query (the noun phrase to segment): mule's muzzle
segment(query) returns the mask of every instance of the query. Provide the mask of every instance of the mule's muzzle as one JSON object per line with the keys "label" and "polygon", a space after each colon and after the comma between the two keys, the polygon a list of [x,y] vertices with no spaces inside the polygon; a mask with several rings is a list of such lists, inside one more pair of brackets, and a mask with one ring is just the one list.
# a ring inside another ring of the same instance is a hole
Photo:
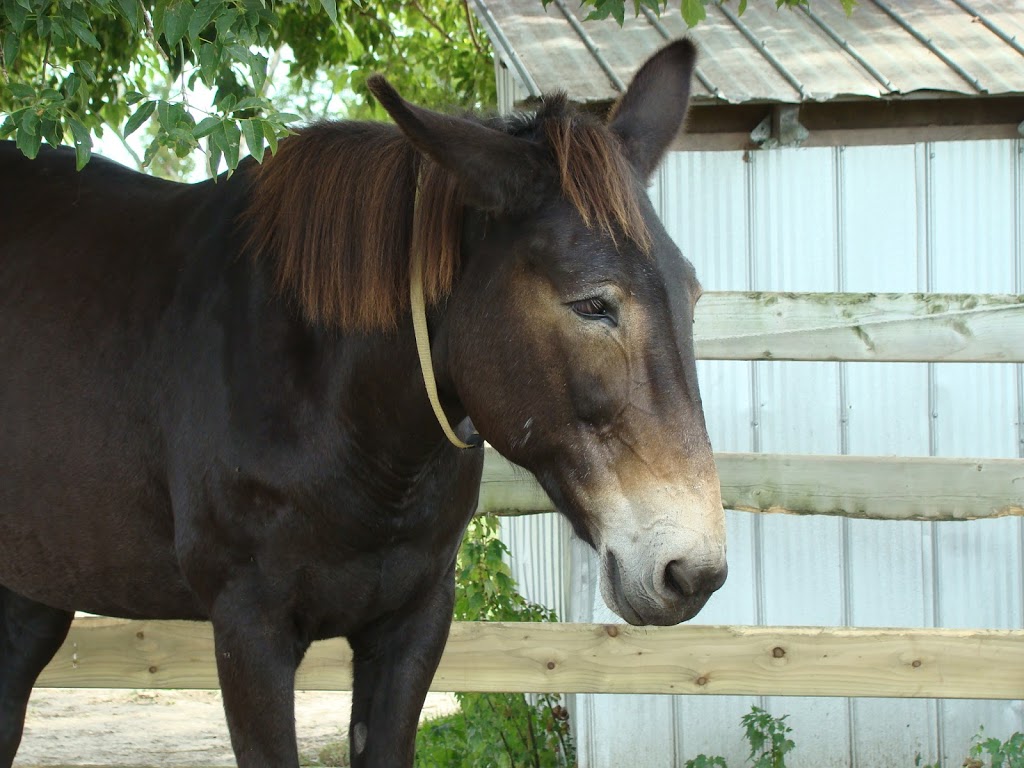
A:
{"label": "mule's muzzle", "polygon": [[724,558],[690,561],[685,558],[674,559],[645,572],[624,565],[621,559],[610,550],[603,554],[602,593],[608,606],[631,625],[674,625],[692,618],[699,613],[713,593],[725,583],[728,569]]}

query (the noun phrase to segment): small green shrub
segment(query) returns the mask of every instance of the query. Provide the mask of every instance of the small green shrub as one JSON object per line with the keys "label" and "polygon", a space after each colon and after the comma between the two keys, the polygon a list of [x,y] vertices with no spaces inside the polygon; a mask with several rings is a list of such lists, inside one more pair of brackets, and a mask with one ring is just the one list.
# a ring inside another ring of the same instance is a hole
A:
{"label": "small green shrub", "polygon": [[[786,736],[793,730],[784,722],[789,716],[774,717],[760,707],[752,706],[751,711],[741,718],[744,734],[751,748],[747,761],[754,768],[786,768],[785,755],[795,748],[795,743]],[[728,768],[724,757],[701,754],[685,763],[685,768]]]}
{"label": "small green shrub", "polygon": [[[416,765],[422,768],[477,768],[481,766],[500,768],[560,768],[575,766],[575,748],[570,733],[567,713],[556,695],[539,695],[532,704],[524,694],[458,694],[460,713],[422,725],[417,737]],[[555,612],[526,600],[518,591],[505,557],[509,550],[498,537],[498,518],[485,516],[472,519],[457,559],[455,621],[556,621]]]}
{"label": "small green shrub", "polygon": [[715,756],[709,757],[703,754],[699,754],[696,758],[686,761],[684,768],[728,768],[724,758],[720,756]]}
{"label": "small green shrub", "polygon": [[984,731],[982,727],[975,737],[974,742],[970,750],[970,756],[963,764],[968,768],[1024,768],[1024,734],[1016,732],[1003,743],[996,737],[984,738]]}
{"label": "small green shrub", "polygon": [[794,742],[786,736],[793,730],[784,722],[789,716],[774,717],[764,710],[754,706],[748,714],[742,717],[741,721],[745,732],[745,736],[751,747],[751,751],[748,759],[754,768],[785,768],[785,755],[795,747]]}

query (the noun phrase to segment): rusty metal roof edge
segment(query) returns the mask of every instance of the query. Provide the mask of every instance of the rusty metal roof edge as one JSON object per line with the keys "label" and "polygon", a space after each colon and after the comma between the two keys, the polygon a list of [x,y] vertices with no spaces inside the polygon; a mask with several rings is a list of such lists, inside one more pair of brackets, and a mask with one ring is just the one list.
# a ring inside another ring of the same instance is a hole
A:
{"label": "rusty metal roof edge", "polygon": [[556,6],[570,25],[606,76],[611,84],[619,93],[623,93],[626,89],[625,85],[613,70],[600,51],[593,39],[568,8],[563,0],[552,0]]}
{"label": "rusty metal roof edge", "polygon": [[968,72],[920,31],[889,5],[881,0],[871,0],[874,4],[959,76],[976,89],[978,93],[988,93],[987,89],[981,84],[977,77]]}
{"label": "rusty metal roof edge", "polygon": [[541,90],[518,55],[486,4],[486,0],[473,0],[477,16],[484,26],[496,49],[500,48],[516,73],[531,98],[539,98],[543,95]]}
{"label": "rusty metal roof edge", "polygon": [[792,87],[799,93],[802,99],[809,98],[804,86],[795,75],[786,68],[768,49],[764,41],[758,39],[746,24],[724,4],[718,4],[718,8],[741,34],[782,77]]}
{"label": "rusty metal roof edge", "polygon": [[[955,102],[959,101],[972,102],[980,99],[1000,99],[1018,97],[1022,94],[1016,91],[997,93],[988,92],[981,94],[967,92],[926,89],[919,89],[905,93],[897,92],[875,95],[854,94],[838,92],[830,95],[826,98],[786,101],[762,98],[740,101],[696,95],[690,98],[692,106],[711,107],[792,105],[797,106],[813,104],[826,105],[830,104],[927,101],[933,100]],[[576,103],[590,106],[611,105],[617,97],[589,97],[575,98],[569,94],[571,100]],[[528,99],[516,103],[527,104]]]}
{"label": "rusty metal roof edge", "polygon": [[869,74],[884,87],[889,94],[898,92],[889,79],[869,62],[844,38],[830,25],[823,19],[811,10],[810,6],[800,6],[800,10],[809,18],[845,52],[852,58]]}

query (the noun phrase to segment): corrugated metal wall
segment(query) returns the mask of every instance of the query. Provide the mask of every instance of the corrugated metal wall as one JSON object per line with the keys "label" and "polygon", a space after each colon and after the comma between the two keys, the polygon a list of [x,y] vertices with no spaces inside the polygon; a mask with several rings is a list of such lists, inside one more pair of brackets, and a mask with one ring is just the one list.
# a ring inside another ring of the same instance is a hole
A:
{"label": "corrugated metal wall", "polygon": [[[674,239],[693,261],[706,290],[1024,292],[1024,142],[976,141],[894,146],[671,154],[652,188],[652,197]],[[730,580],[697,619],[701,623],[1024,628],[1024,521],[1013,519],[937,524],[753,515],[729,511]],[[1019,365],[970,365],[700,362],[701,387],[713,444],[717,450],[797,453],[1011,457],[1021,454],[1024,382]],[[747,750],[738,721],[754,702],[790,719],[797,747],[788,763],[793,768],[913,766],[916,760],[959,766],[978,727],[1003,738],[1024,727],[1024,702],[1004,702],[815,698],[574,696],[573,709],[582,767],[681,766],[699,753],[724,755],[732,767],[745,764]],[[515,572],[530,595],[555,607],[570,621],[615,621],[598,596],[593,556],[555,519],[533,519],[505,525]]]}

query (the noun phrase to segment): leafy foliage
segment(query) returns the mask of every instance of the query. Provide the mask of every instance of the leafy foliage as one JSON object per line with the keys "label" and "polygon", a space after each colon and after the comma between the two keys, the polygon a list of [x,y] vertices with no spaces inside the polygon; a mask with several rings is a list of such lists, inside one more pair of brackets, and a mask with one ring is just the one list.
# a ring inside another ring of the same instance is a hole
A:
{"label": "leafy foliage", "polygon": [[[756,706],[752,706],[751,711],[741,718],[745,738],[751,747],[747,762],[753,768],[786,768],[785,755],[795,748],[795,744],[788,736],[792,729],[784,723],[788,716],[774,717],[764,710]],[[685,768],[728,768],[724,757],[701,754],[685,763]]]}
{"label": "leafy foliage", "polygon": [[754,768],[785,768],[785,755],[795,747],[794,742],[786,736],[793,730],[784,723],[788,716],[774,717],[764,710],[755,706],[741,720],[751,750],[749,758]]}
{"label": "leafy foliage", "polygon": [[[243,137],[247,150],[258,159],[287,132],[287,125],[301,117],[287,110],[295,100],[310,108],[328,106],[311,98],[316,91],[343,92],[356,111],[373,112],[364,78],[374,71],[384,71],[403,92],[421,103],[474,105],[494,101],[494,84],[485,44],[471,26],[466,5],[438,0],[361,0],[339,9],[335,0],[322,0],[314,6],[298,0],[3,0],[0,16],[0,110],[4,115],[0,137],[13,137],[26,156],[35,157],[43,140],[56,146],[70,136],[81,168],[91,156],[92,138],[111,128],[126,137],[150,122],[156,126],[142,161],[148,165],[162,148],[182,158],[202,147],[214,173],[223,159],[229,169],[238,165]],[[285,85],[270,99],[270,77],[283,56],[289,61]]]}
{"label": "leafy foliage", "polygon": [[969,768],[1024,768],[1024,734],[1016,732],[1004,742],[994,737],[984,738],[984,729],[980,729],[970,750],[970,755],[963,765]]}
{"label": "leafy foliage", "polygon": [[[417,765],[473,768],[477,766],[552,768],[575,765],[575,750],[569,731],[568,714],[556,695],[540,695],[533,704],[522,694],[457,694],[461,712],[424,725],[417,736]],[[498,520],[492,517],[477,517],[471,522],[459,553],[457,565],[455,619],[466,621],[557,621],[552,611],[526,600],[518,591],[506,560],[508,549],[498,537]]]}
{"label": "leafy foliage", "polygon": [[699,754],[696,758],[686,761],[685,768],[728,768],[724,758],[720,756],[715,756],[709,757],[703,754]]}

